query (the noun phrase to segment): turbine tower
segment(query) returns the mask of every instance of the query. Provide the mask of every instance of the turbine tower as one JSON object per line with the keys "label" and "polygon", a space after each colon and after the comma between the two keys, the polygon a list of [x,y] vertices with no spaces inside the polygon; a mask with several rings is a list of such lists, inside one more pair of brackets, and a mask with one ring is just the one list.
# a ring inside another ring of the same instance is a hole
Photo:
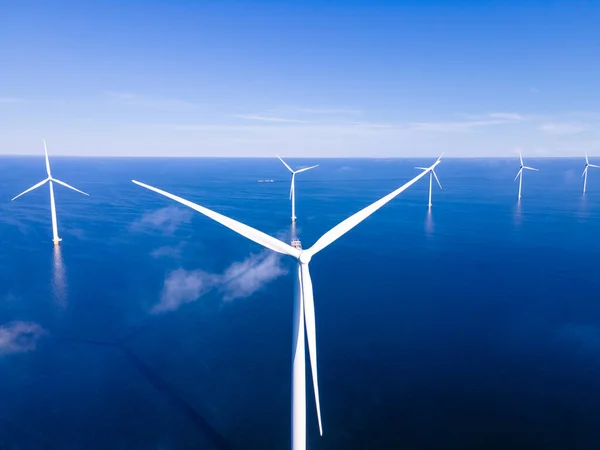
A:
{"label": "turbine tower", "polygon": [[522,156],[521,152],[519,152],[520,164],[520,169],[517,174],[514,180],[518,179],[519,177],[519,185],[518,200],[522,199],[521,198],[522,189],[522,185],[523,171],[525,170],[538,171],[540,170],[530,167],[524,165]]}
{"label": "turbine tower", "polygon": [[296,260],[297,266],[295,277],[295,287],[293,325],[292,360],[292,413],[291,422],[292,450],[306,450],[306,371],[305,340],[307,340],[319,430],[321,436],[323,431],[321,417],[317,371],[317,356],[315,314],[312,282],[309,270],[309,264],[313,256],[331,244],[423,177],[441,163],[439,158],[434,164],[399,188],[341,222],[323,235],[309,249],[303,249],[297,240],[293,246],[246,225],[199,205],[162,190],[137,181],[131,180],[136,184],[176,201],[197,211],[252,241],[278,253],[290,256]]}
{"label": "turbine tower", "polygon": [[57,246],[62,239],[58,237],[56,211],[54,194],[53,183],[54,182],[87,196],[90,195],[73,187],[62,181],[52,177],[46,144],[45,140],[43,140],[45,153],[45,161],[47,174],[47,178],[38,183],[16,196],[11,201],[15,200],[21,196],[43,185],[48,182],[49,183],[51,215],[52,220],[53,240],[55,246]]}
{"label": "turbine tower", "polygon": [[582,177],[584,177],[584,181],[583,192],[585,195],[587,188],[587,183],[588,171],[589,167],[600,168],[600,166],[592,164],[589,163],[589,161],[587,153],[585,154],[586,160],[586,164],[584,170],[582,174]]}
{"label": "turbine tower", "polygon": [[296,174],[307,171],[314,168],[319,165],[315,165],[310,167],[306,167],[295,171],[280,157],[276,155],[277,157],[285,166],[292,174],[290,192],[290,197],[292,204],[292,215],[291,219],[293,223],[296,219],[295,212],[295,178]]}
{"label": "turbine tower", "polygon": [[[436,180],[441,190],[442,190],[442,187],[438,177],[434,169],[429,170],[429,168],[421,167],[416,167],[414,168],[426,171],[429,171],[429,195],[428,208],[431,209],[432,203],[432,180],[434,176]],[[444,153],[442,153],[439,158],[440,161]]]}

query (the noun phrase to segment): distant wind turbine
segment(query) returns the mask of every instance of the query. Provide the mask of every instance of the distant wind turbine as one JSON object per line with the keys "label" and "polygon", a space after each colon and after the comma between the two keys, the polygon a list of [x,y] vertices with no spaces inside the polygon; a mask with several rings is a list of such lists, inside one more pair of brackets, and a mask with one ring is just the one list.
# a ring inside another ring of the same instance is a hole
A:
{"label": "distant wind turbine", "polygon": [[[442,187],[438,177],[434,169],[429,170],[429,168],[420,167],[416,167],[414,168],[426,171],[429,171],[429,197],[428,208],[430,209],[432,205],[432,180],[434,176],[436,180],[441,190],[443,188]],[[438,159],[439,161],[442,158],[444,153],[442,153]]]}
{"label": "distant wind turbine", "polygon": [[519,177],[519,190],[518,197],[519,201],[521,199],[522,187],[523,170],[539,171],[539,169],[537,169],[530,167],[524,165],[522,156],[521,152],[519,152],[520,164],[520,169],[517,174],[514,180],[518,179]]}
{"label": "distant wind turbine", "polygon": [[306,450],[306,380],[305,331],[308,346],[319,429],[322,436],[322,429],[317,371],[317,356],[315,314],[312,282],[309,270],[309,263],[314,255],[331,244],[423,177],[440,163],[439,158],[435,163],[401,187],[346,219],[321,236],[310,248],[303,250],[297,241],[293,246],[253,228],[204,207],[157,188],[132,180],[136,184],[174,200],[199,212],[252,241],[276,252],[293,257],[297,262],[297,271],[295,277],[296,286],[295,291],[292,352],[293,356],[292,366],[292,450]]}
{"label": "distant wind turbine", "polygon": [[584,181],[583,192],[585,195],[587,188],[587,183],[588,171],[589,167],[600,168],[600,166],[592,164],[589,163],[589,161],[587,153],[585,154],[586,160],[586,164],[584,170],[582,174],[582,177],[584,177]]}
{"label": "distant wind turbine", "polygon": [[45,153],[45,159],[46,169],[48,177],[16,196],[11,201],[15,200],[21,196],[49,182],[50,194],[50,202],[54,245],[57,246],[62,239],[58,237],[56,211],[53,186],[53,181],[75,191],[88,196],[89,194],[79,190],[62,181],[52,177],[46,144],[45,140],[43,140]]}
{"label": "distant wind turbine", "polygon": [[277,157],[285,166],[292,174],[290,192],[290,197],[292,204],[292,215],[291,219],[293,223],[296,219],[295,212],[295,175],[298,173],[304,172],[314,168],[319,166],[318,165],[302,168],[298,170],[294,171],[280,156],[276,155]]}

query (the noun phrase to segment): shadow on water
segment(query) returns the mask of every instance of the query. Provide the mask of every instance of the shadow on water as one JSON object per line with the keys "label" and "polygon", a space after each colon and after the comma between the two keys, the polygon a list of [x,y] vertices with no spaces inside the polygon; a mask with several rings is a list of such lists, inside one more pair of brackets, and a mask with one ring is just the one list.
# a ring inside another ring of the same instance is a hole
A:
{"label": "shadow on water", "polygon": [[113,342],[79,339],[64,337],[60,337],[58,341],[73,343],[106,347],[111,347],[122,351],[131,364],[148,380],[157,391],[165,395],[171,401],[173,405],[185,412],[188,417],[198,430],[206,434],[215,447],[220,450],[231,450],[231,446],[219,432],[201,415],[155,371],[126,346],[124,340]]}

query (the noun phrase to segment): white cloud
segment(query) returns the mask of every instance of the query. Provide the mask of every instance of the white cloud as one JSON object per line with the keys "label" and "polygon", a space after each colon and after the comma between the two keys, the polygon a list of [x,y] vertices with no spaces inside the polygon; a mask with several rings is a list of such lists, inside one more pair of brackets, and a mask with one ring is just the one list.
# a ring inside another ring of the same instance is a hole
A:
{"label": "white cloud", "polygon": [[159,313],[176,310],[184,304],[196,301],[213,288],[218,288],[222,292],[224,301],[231,301],[235,299],[248,297],[259,290],[267,284],[280,276],[286,274],[286,270],[282,267],[280,255],[266,251],[259,254],[252,255],[240,262],[236,262],[231,265],[221,274],[214,274],[199,270],[188,271],[181,268],[169,273],[165,280],[160,302],[152,308],[152,313]]}
{"label": "white cloud", "polygon": [[198,109],[199,105],[186,101],[178,99],[158,96],[151,96],[127,92],[120,92],[108,91],[106,94],[110,100],[125,105],[133,107],[149,108],[154,109],[161,110],[178,111],[183,110]]}
{"label": "white cloud", "polygon": [[30,351],[36,349],[36,344],[39,338],[46,334],[45,330],[37,324],[29,322],[16,321],[0,326],[0,354],[10,354]]}
{"label": "white cloud", "polygon": [[526,118],[522,115],[517,113],[511,113],[495,112],[497,113],[492,113],[488,114],[489,117],[497,119],[501,119],[511,121],[520,121],[525,119]]}
{"label": "white cloud", "polygon": [[271,117],[258,115],[246,114],[239,114],[233,116],[236,118],[247,120],[260,121],[264,122],[285,123],[308,123],[305,121],[280,117]]}
{"label": "white cloud", "polygon": [[357,109],[326,109],[300,108],[295,109],[300,112],[311,114],[322,115],[360,115],[361,111]]}
{"label": "white cloud", "polygon": [[286,271],[281,265],[280,255],[272,252],[264,252],[257,255],[252,255],[244,261],[232,264],[222,275],[222,281],[224,284],[224,301],[230,301],[239,298],[247,297],[258,291],[262,287],[280,276],[284,275]]}
{"label": "white cloud", "polygon": [[462,122],[429,122],[411,123],[409,127],[410,130],[421,131],[444,132],[465,132],[470,131],[474,128],[481,127],[504,124],[512,122],[512,120],[502,120],[498,119],[496,120],[485,120]]}
{"label": "white cloud", "polygon": [[578,123],[556,123],[550,122],[542,125],[538,128],[539,130],[550,134],[559,135],[575,134],[580,133],[586,130],[587,128],[584,124]]}
{"label": "white cloud", "polygon": [[151,252],[150,255],[155,258],[180,258],[181,256],[184,245],[183,242],[175,246],[163,246],[156,249]]}
{"label": "white cloud", "polygon": [[190,271],[180,268],[168,274],[165,280],[160,302],[152,308],[152,313],[157,313],[176,310],[183,304],[193,302],[200,298],[202,294],[214,287],[219,278],[213,275],[200,270]]}
{"label": "white cloud", "polygon": [[173,206],[169,206],[143,215],[140,219],[131,225],[131,229],[137,231],[148,229],[157,229],[166,234],[172,234],[181,224],[190,222],[193,215],[192,211]]}

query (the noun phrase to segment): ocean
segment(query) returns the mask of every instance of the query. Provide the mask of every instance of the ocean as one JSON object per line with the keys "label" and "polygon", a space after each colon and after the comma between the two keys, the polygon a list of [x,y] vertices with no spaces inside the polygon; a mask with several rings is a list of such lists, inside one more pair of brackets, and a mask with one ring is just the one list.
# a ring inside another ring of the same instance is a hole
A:
{"label": "ocean", "polygon": [[[293,261],[269,252],[202,215],[130,182],[133,178],[191,200],[289,242],[290,233],[289,173],[277,159],[153,159],[51,158],[53,176],[91,194],[87,197],[55,185],[60,248],[53,248],[47,184],[13,202],[9,199],[46,177],[42,157],[0,157],[0,449],[289,449],[290,421]],[[323,436],[319,436],[312,394],[308,385],[308,441],[310,449],[600,449],[600,307],[597,278],[600,246],[600,171],[590,170],[587,195],[582,195],[582,159],[525,159],[541,171],[524,173],[522,201],[517,203],[519,159],[446,159],[437,170],[443,190],[434,185],[432,210],[427,209],[428,178],[423,179],[313,258],[311,268],[315,299]],[[418,175],[414,166],[434,163],[426,159],[289,159],[291,166],[321,165],[296,177],[296,231],[305,249],[337,223]]]}

